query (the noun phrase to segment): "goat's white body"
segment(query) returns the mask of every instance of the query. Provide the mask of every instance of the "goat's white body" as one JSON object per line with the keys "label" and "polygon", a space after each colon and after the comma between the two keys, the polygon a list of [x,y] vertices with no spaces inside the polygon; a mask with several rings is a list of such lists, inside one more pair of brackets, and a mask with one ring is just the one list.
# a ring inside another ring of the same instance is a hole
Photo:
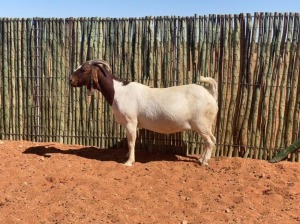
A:
{"label": "goat's white body", "polygon": [[115,96],[112,108],[116,120],[119,124],[124,125],[133,120],[137,120],[137,127],[161,133],[168,134],[182,131],[192,129],[194,123],[199,120],[204,113],[210,113],[210,109],[214,111],[217,110],[217,103],[211,94],[202,86],[194,84],[164,88],[153,88],[134,82],[124,86],[117,81],[114,81]]}
{"label": "goat's white body", "polygon": [[[125,86],[121,82],[114,80],[115,97],[112,106],[113,113],[117,122],[126,127],[129,147],[129,159],[125,165],[131,165],[134,161],[134,149],[130,149],[135,146],[130,146],[130,140],[132,136],[135,142],[135,137],[136,128],[142,128],[160,133],[169,134],[191,129],[196,131],[203,137],[214,145],[215,139],[211,131],[218,109],[217,101],[211,93],[205,87],[194,84],[164,88],[151,88],[140,83],[132,82]],[[209,155],[204,158],[203,163],[207,166],[207,160],[211,157]]]}

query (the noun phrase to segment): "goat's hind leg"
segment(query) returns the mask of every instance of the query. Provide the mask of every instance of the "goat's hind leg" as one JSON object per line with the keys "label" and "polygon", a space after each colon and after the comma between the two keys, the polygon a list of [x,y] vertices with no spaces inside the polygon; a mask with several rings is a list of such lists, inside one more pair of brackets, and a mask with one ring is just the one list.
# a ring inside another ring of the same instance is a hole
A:
{"label": "goat's hind leg", "polygon": [[201,136],[205,142],[205,148],[204,152],[199,159],[199,162],[201,165],[208,166],[208,161],[211,157],[213,151],[215,147],[216,140],[212,133],[208,133],[198,132]]}

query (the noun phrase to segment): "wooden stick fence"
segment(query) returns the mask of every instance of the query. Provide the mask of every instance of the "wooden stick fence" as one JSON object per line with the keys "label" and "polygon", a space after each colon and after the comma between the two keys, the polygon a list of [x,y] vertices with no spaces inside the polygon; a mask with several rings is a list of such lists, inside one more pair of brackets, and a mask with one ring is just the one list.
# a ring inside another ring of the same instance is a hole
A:
{"label": "wooden stick fence", "polygon": [[[153,17],[120,19],[102,18],[70,18],[66,19],[50,18],[16,19],[0,18],[0,68],[1,72],[0,87],[0,139],[43,141],[52,141],[70,144],[95,145],[102,148],[126,146],[124,129],[115,123],[110,108],[99,93],[89,99],[85,89],[74,89],[69,87],[68,78],[72,71],[85,61],[94,58],[106,59],[111,65],[114,73],[124,79],[140,82],[155,87],[165,87],[190,83],[199,83],[199,75],[215,77],[219,84],[219,110],[215,130],[217,141],[216,156],[236,156],[259,159],[270,159],[294,140],[299,138],[300,104],[299,69],[300,65],[299,20],[299,13],[254,13],[256,14],[194,16],[190,17]],[[195,133],[189,132],[170,135],[163,135],[140,129],[136,148],[161,151],[172,150],[177,153],[199,154],[203,152],[203,142]],[[288,157],[292,161],[300,161],[300,150]]]}

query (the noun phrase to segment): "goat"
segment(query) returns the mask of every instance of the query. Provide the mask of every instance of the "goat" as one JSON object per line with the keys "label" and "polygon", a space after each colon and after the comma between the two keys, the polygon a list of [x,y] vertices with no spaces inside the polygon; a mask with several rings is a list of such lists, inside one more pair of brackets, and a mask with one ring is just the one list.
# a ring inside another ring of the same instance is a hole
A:
{"label": "goat", "polygon": [[135,161],[135,144],[137,128],[144,128],[158,133],[169,134],[189,130],[194,130],[205,140],[205,153],[199,158],[199,163],[203,165],[208,165],[208,161],[211,157],[212,151],[215,146],[216,140],[212,132],[212,128],[215,121],[218,110],[217,97],[218,99],[217,86],[217,82],[212,78],[200,76],[200,81],[209,84],[207,88],[196,84],[192,84],[177,86],[166,88],[154,88],[135,82],[124,81],[118,78],[113,74],[109,65],[105,60],[91,60],[84,63],[80,66],[71,74],[69,82],[72,87],[78,87],[87,86],[89,96],[96,90],[100,91],[111,107],[116,121],[125,127],[129,151],[127,155],[128,159],[124,164],[131,167]]}

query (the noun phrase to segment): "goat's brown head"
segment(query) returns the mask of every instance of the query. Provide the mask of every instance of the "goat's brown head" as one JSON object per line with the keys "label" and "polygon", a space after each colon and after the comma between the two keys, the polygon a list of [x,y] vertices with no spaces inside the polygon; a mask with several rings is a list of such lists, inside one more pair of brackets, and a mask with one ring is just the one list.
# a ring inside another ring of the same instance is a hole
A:
{"label": "goat's brown head", "polygon": [[[79,67],[71,74],[69,82],[72,87],[79,87],[86,86],[89,91],[89,95],[93,94],[94,89],[99,89],[97,90],[101,91],[101,86],[99,82],[99,75],[107,77],[107,71],[111,71],[111,69],[107,62],[103,60],[91,60],[84,63]],[[106,68],[101,67],[105,64]]]}
{"label": "goat's brown head", "polygon": [[109,65],[106,61],[102,60],[91,60],[84,63],[78,68],[76,69],[70,77],[70,85],[73,87],[78,87],[87,86],[89,96],[93,95],[94,90],[99,90],[103,95],[110,105],[112,105],[114,98],[114,94],[113,79],[117,78],[111,73],[111,69]]}

